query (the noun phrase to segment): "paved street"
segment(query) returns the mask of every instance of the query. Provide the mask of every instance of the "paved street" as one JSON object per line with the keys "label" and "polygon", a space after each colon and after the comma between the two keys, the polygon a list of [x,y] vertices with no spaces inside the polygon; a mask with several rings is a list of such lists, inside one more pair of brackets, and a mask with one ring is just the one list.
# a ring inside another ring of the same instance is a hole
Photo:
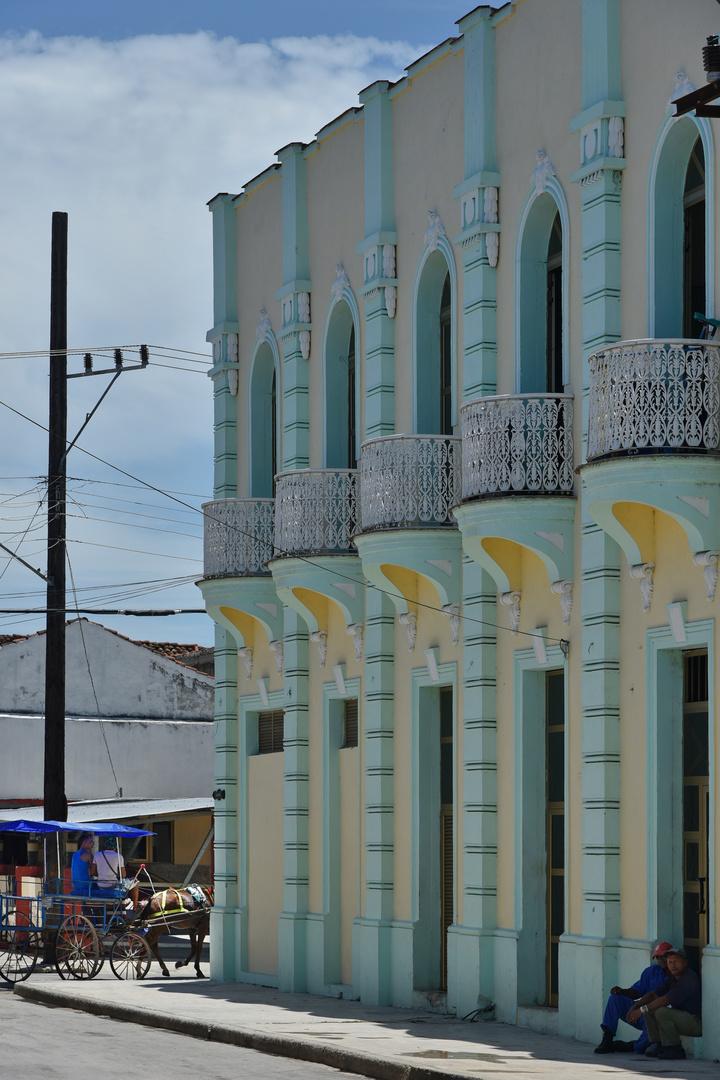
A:
{"label": "paved street", "polygon": [[[96,1062],[95,1073],[104,1080],[130,1076],[137,1062],[149,1078],[191,1075],[191,1071],[179,1072],[177,1062],[198,1062],[208,1080],[224,1080],[225,1076],[293,1078],[343,1077],[350,1072],[382,1080],[447,1080],[460,1077],[481,1080],[620,1080],[662,1076],[664,1080],[719,1080],[720,1066],[708,1060],[664,1061],[624,1054],[595,1056],[592,1045],[495,1022],[470,1023],[426,1010],[374,1007],[354,1001],[300,994],[284,994],[270,987],[217,983],[172,971],[171,979],[160,978],[155,964],[143,982],[118,982],[106,967],[93,981],[61,981],[54,972],[36,971],[26,983],[18,984],[11,1007],[15,1027],[13,1068],[8,1071],[0,1051],[1,1080],[80,1075],[78,1071],[38,1073],[39,1062],[56,1061],[58,1044],[76,1050],[86,1030],[112,1032],[120,1067],[111,1074]],[[150,1067],[144,1051],[159,1045],[159,1028],[175,1049],[158,1049]],[[17,1055],[17,1046],[29,1044],[33,1047],[30,1070]],[[61,1035],[45,1039],[47,1018],[57,1018]],[[90,1020],[75,1009],[92,1014],[101,1027],[85,1029]],[[94,1055],[98,1036],[88,1037]],[[126,1024],[107,1022],[108,1015]],[[9,996],[0,992],[0,1004]],[[57,1007],[50,1010],[35,1002]],[[251,1058],[240,1057],[251,1049]]]}
{"label": "paved street", "polygon": [[325,1066],[276,1057],[239,1047],[217,1043],[212,1044],[182,1035],[69,1010],[49,1007],[24,1000],[3,985],[0,989],[0,1075],[6,1080],[72,1080],[85,1076],[96,1076],[105,1080],[125,1080],[136,1075],[147,1080],[181,1080],[185,1078],[216,1080],[236,1080],[239,1076],[254,1080],[351,1080],[350,1075]]}

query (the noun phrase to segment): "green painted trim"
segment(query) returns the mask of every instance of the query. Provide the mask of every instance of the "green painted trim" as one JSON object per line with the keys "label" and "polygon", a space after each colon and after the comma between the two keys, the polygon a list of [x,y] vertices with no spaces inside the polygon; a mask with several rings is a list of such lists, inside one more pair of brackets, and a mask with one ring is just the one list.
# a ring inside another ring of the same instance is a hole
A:
{"label": "green painted trim", "polygon": [[626,159],[616,157],[600,156],[588,162],[578,170],[571,174],[570,179],[571,183],[579,183],[584,179],[602,170],[609,170],[613,172],[622,172],[626,167]]}
{"label": "green painted trim", "polygon": [[477,9],[462,21],[464,56],[464,166],[465,176],[469,177],[486,170],[494,171],[496,163],[495,130],[495,35],[490,20],[491,7]]}
{"label": "green painted trim", "polygon": [[453,198],[458,199],[475,188],[489,186],[494,186],[499,188],[501,184],[501,178],[499,173],[494,171],[480,171],[468,177],[453,188]]}
{"label": "green painted trim", "polygon": [[[277,594],[282,602],[299,613],[310,631],[327,630],[327,626],[319,626],[313,612],[297,598],[293,590],[297,588],[303,588],[326,597],[338,607],[346,624],[363,622],[364,596],[364,584],[361,561],[357,555],[313,556],[311,560],[294,558],[276,559],[269,564]],[[346,590],[354,589],[354,593],[351,597]]]}
{"label": "green painted trim", "polygon": [[269,575],[241,577],[202,579],[197,584],[202,594],[209,615],[219,625],[230,632],[241,648],[245,644],[242,633],[223,613],[221,609],[235,609],[249,615],[260,624],[269,641],[282,638],[282,605],[278,598],[272,579]]}
{"label": "green painted trim", "polygon": [[[269,389],[253,385],[260,381],[261,373],[255,369],[259,358],[266,349],[270,351],[276,382],[276,461],[282,461],[283,410],[282,383],[282,364],[277,340],[272,330],[268,328],[265,340],[256,340],[249,366],[246,390],[248,406],[247,415],[247,453],[249,488],[251,497],[272,497],[271,455],[267,451],[272,448],[265,443],[271,443],[272,421]],[[260,489],[259,481],[264,474],[270,482]]]}
{"label": "green painted trim", "polygon": [[277,177],[280,172],[280,167],[277,163],[273,163],[258,174],[243,184],[243,191],[232,198],[237,207],[246,200],[248,194],[261,186],[273,177]]}
{"label": "green painted trim", "polygon": [[613,101],[609,100],[601,100],[571,118],[569,127],[572,133],[580,130],[587,125],[601,119],[605,119],[614,116],[627,117],[626,104],[624,100]]}
{"label": "green painted trim", "polygon": [[[539,665],[533,649],[515,651],[513,660],[514,746],[514,927],[519,933],[517,945],[517,1005],[544,1004],[546,995],[545,950],[546,890],[546,840],[545,836],[546,772],[543,672],[561,669],[564,673],[565,704],[564,791],[565,805],[569,806],[568,743],[569,726],[568,662],[559,645],[546,645],[546,664]],[[569,871],[565,876],[564,919],[568,926]],[[570,869],[568,837],[569,829],[565,826],[565,866]]]}
{"label": "green painted trim", "polygon": [[[582,467],[583,508],[601,528],[619,544],[631,565],[646,561],[636,541],[614,516],[613,507],[618,502],[635,502],[662,511],[674,519],[685,532],[691,553],[720,549],[720,487],[718,483],[718,459],[709,457],[677,454],[660,454],[640,457],[615,458],[590,463]],[[686,502],[687,498],[707,501],[707,514]]]}
{"label": "green painted trim", "polygon": [[283,253],[283,281],[285,285],[298,279],[305,280],[309,279],[308,254],[308,236],[306,190],[306,167],[303,155],[303,143],[292,143],[278,151],[278,157],[282,166],[282,231]]}
{"label": "green painted trim", "polygon": [[[709,701],[708,714],[710,811],[708,844],[709,850],[708,882],[715,882],[715,822],[717,799],[715,770],[714,618],[685,624],[686,642],[677,643],[669,626],[647,629],[645,637],[646,659],[646,820],[647,934],[650,940],[667,933],[673,941],[683,941],[683,897],[681,885],[683,870],[682,810],[682,652],[691,649],[708,648]],[[709,942],[714,943],[716,935],[714,894],[711,885],[709,896]],[[669,791],[674,799],[674,805],[668,798]],[[661,787],[657,782],[661,776],[664,781]]]}
{"label": "green painted trim", "polygon": [[230,321],[225,320],[218,323],[206,332],[206,341],[211,343],[222,337],[223,334],[232,332],[237,333],[239,329],[239,322],[230,320]]}
{"label": "green painted trim", "polygon": [[619,0],[583,0],[582,9],[582,98],[583,112],[600,100],[617,101],[621,99],[621,73],[620,54],[621,50],[620,7]]}
{"label": "green painted trim", "polygon": [[351,107],[340,114],[323,126],[315,135],[315,139],[304,148],[304,155],[306,158],[316,152],[319,148],[321,142],[341,130],[345,127],[354,122],[358,122],[362,120],[364,111],[362,107]]}
{"label": "green painted trim", "polygon": [[[361,533],[354,538],[362,563],[362,574],[378,589],[386,594],[398,613],[405,613],[408,609],[407,602],[394,585],[384,574],[381,568],[384,564],[401,566],[416,573],[432,584],[438,592],[441,606],[460,602],[461,578],[461,538],[458,529],[401,529]],[[446,569],[439,568],[436,563],[447,564]]]}
{"label": "green painted trim", "polygon": [[289,281],[276,291],[275,297],[277,301],[281,301],[287,297],[297,292],[312,292],[312,282],[308,279],[298,279]]}
{"label": "green painted trim", "polygon": [[572,580],[574,576],[574,525],[577,509],[577,499],[570,497],[509,495],[505,498],[492,498],[463,503],[453,510],[461,532],[464,552],[490,574],[500,592],[509,592],[513,587],[502,568],[483,547],[482,541],[492,537],[510,540],[534,552],[541,560],[547,572],[550,585],[557,580]]}
{"label": "green painted trim", "polygon": [[[380,246],[386,244],[397,244],[398,238],[397,232],[391,229],[382,229],[367,236],[356,245],[356,253],[361,256],[374,247]],[[387,279],[382,280],[387,281]]]}
{"label": "green painted trim", "polygon": [[338,401],[338,393],[329,393],[328,352],[330,343],[334,346],[333,356],[338,367],[347,369],[347,355],[343,366],[341,358],[344,346],[333,341],[333,330],[342,320],[342,304],[347,305],[355,334],[355,358],[356,452],[356,461],[360,459],[360,447],[364,438],[362,430],[363,411],[362,406],[364,392],[363,340],[360,315],[356,299],[351,289],[345,286],[339,299],[334,293],[326,314],[322,340],[322,411],[323,433],[323,468],[348,468],[350,464],[342,460],[347,439],[347,428],[340,420],[333,446],[330,441],[328,421],[332,410],[333,420],[337,419],[339,409],[344,410],[348,399]]}

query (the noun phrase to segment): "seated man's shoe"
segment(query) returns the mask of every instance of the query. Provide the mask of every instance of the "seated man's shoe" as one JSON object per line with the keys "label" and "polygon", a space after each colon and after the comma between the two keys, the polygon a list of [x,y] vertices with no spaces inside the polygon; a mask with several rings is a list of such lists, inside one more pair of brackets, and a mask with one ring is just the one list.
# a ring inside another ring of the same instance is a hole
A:
{"label": "seated man's shoe", "polygon": [[651,1042],[648,1046],[645,1051],[645,1056],[652,1057],[657,1057],[661,1048],[661,1044],[655,1042]]}
{"label": "seated man's shoe", "polygon": [[603,1036],[601,1043],[594,1049],[594,1054],[606,1054],[614,1052],[613,1042],[614,1038],[612,1031],[607,1026],[602,1026]]}
{"label": "seated man's shoe", "polygon": [[686,1059],[686,1053],[681,1044],[674,1044],[676,1045],[662,1046],[657,1055],[658,1059],[668,1060],[669,1059]]}

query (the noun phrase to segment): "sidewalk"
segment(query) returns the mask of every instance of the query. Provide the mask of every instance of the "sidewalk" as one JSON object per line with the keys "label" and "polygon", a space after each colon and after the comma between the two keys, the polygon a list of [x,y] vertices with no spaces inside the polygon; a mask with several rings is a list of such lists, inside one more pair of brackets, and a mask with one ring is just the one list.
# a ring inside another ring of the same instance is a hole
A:
{"label": "sidewalk", "polygon": [[245,1046],[268,1053],[320,1063],[381,1080],[441,1080],[450,1076],[485,1080],[604,1080],[613,1075],[620,1080],[646,1076],[720,1078],[720,1065],[707,1061],[659,1061],[632,1054],[594,1056],[592,1045],[493,1022],[470,1023],[430,1012],[365,1006],[358,1002],[297,994],[282,994],[276,989],[236,984],[221,984],[173,973],[170,979],[152,976],[141,982],[120,982],[104,969],[93,982],[63,982],[54,974],[37,972],[26,982],[15,985],[15,993],[32,1001],[172,1030],[199,1038]]}

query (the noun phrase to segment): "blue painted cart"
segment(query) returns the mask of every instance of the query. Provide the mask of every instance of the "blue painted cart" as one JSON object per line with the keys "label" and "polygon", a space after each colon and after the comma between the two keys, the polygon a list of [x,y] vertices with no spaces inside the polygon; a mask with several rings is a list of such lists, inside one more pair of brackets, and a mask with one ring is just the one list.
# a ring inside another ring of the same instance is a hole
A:
{"label": "blue painted cart", "polygon": [[[120,979],[144,978],[150,968],[151,955],[143,936],[128,928],[122,910],[122,897],[102,897],[77,891],[66,892],[69,882],[65,879],[44,880],[40,896],[27,897],[14,892],[0,892],[0,978],[9,983],[25,981],[42,959],[51,956],[60,978],[92,979],[99,973],[107,956],[113,973]],[[60,832],[83,831],[103,835],[132,837],[152,835],[150,832],[112,823],[80,823],[20,820],[0,823],[0,831],[42,835],[46,844],[48,835],[59,837]]]}

